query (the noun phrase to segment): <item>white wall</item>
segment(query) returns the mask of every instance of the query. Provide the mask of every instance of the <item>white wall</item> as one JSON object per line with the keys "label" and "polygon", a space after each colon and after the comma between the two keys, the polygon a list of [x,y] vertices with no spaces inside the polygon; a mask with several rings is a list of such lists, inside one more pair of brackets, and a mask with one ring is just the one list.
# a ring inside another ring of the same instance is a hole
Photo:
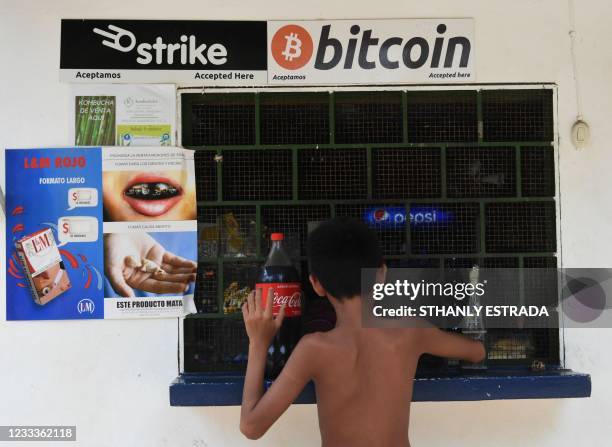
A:
{"label": "white wall", "polygon": [[[609,167],[612,163],[612,130],[606,113],[612,109],[612,57],[608,46],[612,39],[612,4],[606,0],[576,1],[577,52],[584,117],[591,125],[593,142],[584,152],[576,152],[569,142],[569,130],[577,112],[569,49],[569,12],[567,2],[556,0],[519,0],[512,2],[493,2],[489,0],[435,1],[378,0],[374,2],[351,0],[312,0],[299,4],[287,1],[175,0],[168,2],[149,0],[100,0],[87,2],[75,0],[0,0],[0,147],[30,147],[68,144],[68,86],[58,83],[60,18],[273,19],[436,17],[474,17],[476,22],[476,67],[478,82],[556,82],[559,86],[559,116],[563,259],[565,266],[596,267],[611,266],[612,237],[606,237],[612,220]],[[0,322],[0,424],[61,424],[78,426],[79,446],[219,446],[252,445],[238,434],[238,408],[171,408],[168,403],[168,384],[176,375],[177,324],[175,320],[146,321],[26,322]],[[413,405],[411,436],[414,446],[535,446],[612,445],[612,404],[612,330],[566,331],[567,367],[593,374],[593,397],[589,399],[471,403],[422,403]],[[319,442],[315,406],[293,406],[257,445],[311,446]],[[4,271],[2,267],[0,313],[5,318]],[[4,217],[0,229],[4,235]]]}

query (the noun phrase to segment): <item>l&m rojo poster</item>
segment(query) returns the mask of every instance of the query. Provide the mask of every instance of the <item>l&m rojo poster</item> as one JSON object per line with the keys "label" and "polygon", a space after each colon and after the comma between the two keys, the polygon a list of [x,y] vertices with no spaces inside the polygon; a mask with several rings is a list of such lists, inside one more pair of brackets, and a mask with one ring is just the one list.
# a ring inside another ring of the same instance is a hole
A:
{"label": "l&m rojo poster", "polygon": [[173,147],[94,147],[77,148],[7,149],[5,153],[6,179],[6,316],[8,320],[87,319],[119,318],[176,317],[193,310],[193,296],[197,265],[197,220],[193,152]]}

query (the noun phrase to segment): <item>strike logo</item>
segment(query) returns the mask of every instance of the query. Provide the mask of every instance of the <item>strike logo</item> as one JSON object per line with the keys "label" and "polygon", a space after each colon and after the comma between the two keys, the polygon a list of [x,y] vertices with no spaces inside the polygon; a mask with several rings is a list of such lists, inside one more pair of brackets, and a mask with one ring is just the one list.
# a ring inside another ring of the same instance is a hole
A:
{"label": "strike logo", "polygon": [[307,64],[311,58],[313,53],[313,41],[308,31],[297,25],[291,24],[281,27],[274,35],[271,42],[271,52],[277,64],[286,69],[291,70],[295,70],[300,68]]}
{"label": "strike logo", "polygon": [[107,30],[93,27],[93,32],[105,38],[101,41],[102,45],[123,53],[128,53],[135,49],[138,55],[136,62],[143,65],[154,63],[159,65],[165,63],[172,65],[177,58],[181,65],[191,65],[198,64],[205,65],[209,63],[213,65],[222,65],[227,62],[228,50],[224,45],[218,42],[210,44],[203,43],[198,45],[195,35],[181,34],[179,43],[165,43],[163,37],[157,36],[154,43],[142,42],[137,45],[137,39],[135,34],[129,30],[110,24]]}

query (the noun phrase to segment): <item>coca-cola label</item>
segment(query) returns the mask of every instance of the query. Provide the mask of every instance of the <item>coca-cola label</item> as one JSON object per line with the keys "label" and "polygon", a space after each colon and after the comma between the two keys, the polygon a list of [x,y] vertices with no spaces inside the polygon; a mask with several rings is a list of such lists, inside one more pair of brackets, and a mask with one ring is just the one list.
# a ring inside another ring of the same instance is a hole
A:
{"label": "coca-cola label", "polygon": [[268,290],[272,288],[272,298],[273,296],[272,310],[273,316],[277,316],[282,306],[285,305],[285,316],[288,317],[300,316],[302,311],[301,306],[301,284],[297,282],[293,282],[291,283],[256,283],[256,289],[261,289],[263,306],[265,307],[267,303]]}

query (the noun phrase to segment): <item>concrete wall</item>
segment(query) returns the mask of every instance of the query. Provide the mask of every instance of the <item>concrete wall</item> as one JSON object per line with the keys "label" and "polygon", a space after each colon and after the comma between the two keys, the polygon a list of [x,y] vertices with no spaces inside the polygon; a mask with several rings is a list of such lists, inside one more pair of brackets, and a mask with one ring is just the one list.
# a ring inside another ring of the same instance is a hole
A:
{"label": "concrete wall", "polygon": [[[58,83],[60,18],[287,19],[433,17],[475,17],[476,29],[476,69],[478,82],[556,82],[559,87],[559,123],[563,261],[566,267],[601,267],[610,265],[612,207],[609,168],[612,163],[612,128],[607,111],[612,110],[612,57],[608,47],[612,39],[612,4],[603,0],[576,1],[577,57],[584,117],[591,126],[593,139],[589,148],[577,153],[569,143],[569,131],[577,113],[570,54],[568,3],[556,0],[520,0],[512,2],[432,0],[427,2],[382,0],[376,2],[313,0],[302,3],[273,0],[175,0],[167,3],[154,0],[103,0],[87,2],[74,0],[0,1],[0,147],[67,146],[70,120],[68,105],[69,86]],[[176,375],[177,320],[154,320],[150,321],[0,322],[0,424],[63,424],[78,425],[78,446],[202,446],[275,445],[310,446],[319,443],[315,406],[294,406],[257,444],[244,440],[238,430],[239,408],[171,408],[168,404],[168,384]],[[575,445],[606,446],[612,444],[612,354],[612,330],[565,331],[567,367],[593,374],[593,397],[589,399],[471,403],[415,403],[410,430],[413,446],[571,446]],[[5,315],[4,268],[1,274],[0,315]]]}

